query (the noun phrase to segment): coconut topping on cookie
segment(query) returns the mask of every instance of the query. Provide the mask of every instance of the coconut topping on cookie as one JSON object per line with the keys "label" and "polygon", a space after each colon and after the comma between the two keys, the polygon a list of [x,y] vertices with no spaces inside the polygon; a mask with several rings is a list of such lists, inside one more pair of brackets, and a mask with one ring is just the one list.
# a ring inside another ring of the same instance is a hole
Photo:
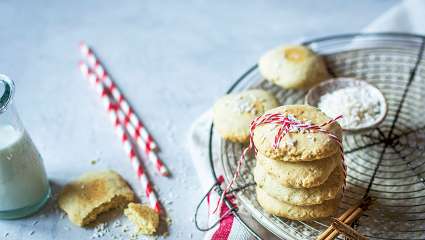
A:
{"label": "coconut topping on cookie", "polygon": [[220,98],[215,104],[213,109],[214,115],[214,124],[221,136],[226,140],[234,142],[247,142],[249,138],[249,126],[252,120],[266,111],[270,109],[278,106],[278,101],[272,94],[266,91],[258,89],[253,89],[237,93],[229,94]]}

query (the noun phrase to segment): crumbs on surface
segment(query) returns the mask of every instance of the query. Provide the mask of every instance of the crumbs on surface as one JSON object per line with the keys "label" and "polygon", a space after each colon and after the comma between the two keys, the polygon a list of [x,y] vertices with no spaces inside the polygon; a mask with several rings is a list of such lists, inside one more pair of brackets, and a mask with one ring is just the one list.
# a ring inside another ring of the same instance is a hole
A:
{"label": "crumbs on surface", "polygon": [[106,235],[109,231],[109,228],[107,227],[107,223],[100,223],[102,224],[98,224],[94,229],[93,235],[92,235],[91,239],[101,238]]}

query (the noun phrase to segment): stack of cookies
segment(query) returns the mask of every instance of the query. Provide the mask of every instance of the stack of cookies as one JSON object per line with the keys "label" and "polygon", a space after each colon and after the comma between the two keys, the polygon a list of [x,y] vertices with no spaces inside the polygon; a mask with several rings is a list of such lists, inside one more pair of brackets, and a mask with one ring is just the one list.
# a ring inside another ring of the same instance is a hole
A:
{"label": "stack of cookies", "polygon": [[[277,148],[272,147],[279,128],[273,124],[264,124],[255,128],[253,141],[258,151],[256,167],[254,169],[254,177],[257,184],[256,192],[258,202],[268,213],[294,220],[308,220],[318,218],[327,217],[333,214],[339,205],[345,180],[341,154],[338,142],[331,138],[326,133],[316,132],[291,131],[285,135]],[[318,109],[307,105],[289,105],[273,109],[265,113],[282,113],[302,122],[320,125],[331,119]],[[341,140],[342,130],[338,123],[334,122],[323,127]]]}

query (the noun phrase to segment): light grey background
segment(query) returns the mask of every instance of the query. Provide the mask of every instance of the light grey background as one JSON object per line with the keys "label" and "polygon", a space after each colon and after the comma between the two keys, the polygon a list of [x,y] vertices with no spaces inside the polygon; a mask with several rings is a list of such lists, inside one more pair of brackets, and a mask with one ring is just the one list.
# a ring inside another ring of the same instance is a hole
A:
{"label": "light grey background", "polygon": [[[396,0],[378,1],[288,1],[177,1],[22,1],[2,0],[0,4],[0,72],[8,75],[17,82],[16,104],[26,127],[43,156],[49,177],[57,187],[84,172],[97,169],[111,168],[121,173],[138,192],[142,192],[136,181],[128,160],[94,91],[82,77],[77,67],[79,59],[78,42],[84,40],[93,45],[104,61],[114,78],[156,139],[162,151],[160,155],[173,172],[172,179],[160,178],[147,166],[157,191],[172,220],[169,239],[199,239],[203,235],[195,229],[192,219],[195,205],[204,193],[200,187],[185,145],[187,131],[194,119],[213,104],[214,100],[224,93],[234,80],[257,60],[263,52],[279,43],[339,33],[359,31],[374,19],[395,4]],[[55,211],[52,202],[42,213],[25,220],[0,221],[0,239],[89,239],[94,230],[77,228]],[[89,164],[92,159],[101,159],[96,165]],[[106,235],[106,239],[114,237],[111,233]]]}

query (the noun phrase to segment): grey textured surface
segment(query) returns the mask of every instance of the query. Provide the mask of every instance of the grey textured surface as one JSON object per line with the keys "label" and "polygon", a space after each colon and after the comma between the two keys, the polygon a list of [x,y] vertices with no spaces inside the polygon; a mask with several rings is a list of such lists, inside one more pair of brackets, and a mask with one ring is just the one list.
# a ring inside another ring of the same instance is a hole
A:
{"label": "grey textured surface", "polygon": [[[142,192],[136,181],[125,154],[95,93],[81,76],[77,66],[79,59],[78,42],[83,39],[94,46],[117,82],[156,139],[161,149],[161,156],[173,172],[173,177],[165,180],[151,173],[152,180],[172,220],[169,239],[198,239],[203,235],[195,229],[192,218],[195,205],[203,194],[189,156],[185,148],[186,134],[192,121],[212,104],[242,72],[252,65],[264,51],[282,42],[346,32],[358,32],[375,18],[396,3],[396,0],[386,1],[249,1],[188,1],[184,4],[179,1],[58,1],[17,1],[7,0],[0,2],[0,72],[7,74],[17,82],[16,104],[25,125],[44,158],[49,177],[56,187],[61,185],[85,171],[107,168],[113,168],[122,174],[138,192]],[[49,204],[42,212],[28,219],[11,221],[0,221],[0,239],[89,239],[94,230],[75,227]],[[92,159],[101,159],[96,165],[89,164]],[[122,232],[111,227],[118,237]],[[113,238],[114,234],[108,233],[104,239]]]}

